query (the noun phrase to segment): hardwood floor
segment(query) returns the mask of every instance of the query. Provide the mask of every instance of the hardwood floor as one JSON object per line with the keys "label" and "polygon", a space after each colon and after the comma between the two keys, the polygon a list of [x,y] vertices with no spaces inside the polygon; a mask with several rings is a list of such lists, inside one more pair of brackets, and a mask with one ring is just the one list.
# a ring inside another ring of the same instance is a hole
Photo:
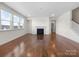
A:
{"label": "hardwood floor", "polygon": [[61,56],[79,56],[79,43],[77,43],[73,41],[62,36],[58,35],[54,33],[50,34],[52,35],[43,35],[45,36],[40,35],[36,36],[37,35],[27,34],[25,35],[16,39],[1,46],[0,47],[0,56],[3,57],[3,56],[8,57],[6,56],[14,57],[18,56],[25,57],[46,57]]}

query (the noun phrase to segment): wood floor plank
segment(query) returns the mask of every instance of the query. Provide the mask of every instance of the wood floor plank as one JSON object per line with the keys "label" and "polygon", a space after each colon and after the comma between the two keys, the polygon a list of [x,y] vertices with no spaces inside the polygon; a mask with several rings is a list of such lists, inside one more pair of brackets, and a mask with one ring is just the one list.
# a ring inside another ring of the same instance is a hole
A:
{"label": "wood floor plank", "polygon": [[44,35],[40,35],[36,36],[38,35],[27,34],[18,38],[16,38],[16,39],[5,44],[0,46],[0,56],[3,57],[8,57],[6,56],[13,57],[17,56],[22,57],[20,56],[25,57],[47,57],[60,56],[58,57],[63,56],[63,57],[66,56],[79,56],[79,43],[77,43],[69,39],[55,33],[50,34],[52,35],[46,35],[42,36]]}

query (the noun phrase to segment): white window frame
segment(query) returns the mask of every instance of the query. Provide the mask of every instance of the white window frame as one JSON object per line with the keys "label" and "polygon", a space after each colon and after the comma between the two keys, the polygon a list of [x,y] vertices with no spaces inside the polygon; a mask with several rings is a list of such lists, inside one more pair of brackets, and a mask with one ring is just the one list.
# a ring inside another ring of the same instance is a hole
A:
{"label": "white window frame", "polygon": [[[18,15],[14,14],[13,15],[13,20],[12,18],[13,22],[13,26],[14,30],[21,29],[19,27],[19,21],[18,23],[16,22],[14,22],[14,16],[20,17]],[[18,24],[18,28],[16,29],[14,27],[14,23],[16,23]]]}
{"label": "white window frame", "polygon": [[[20,17],[21,17],[25,20],[24,16],[23,16],[12,10],[9,11],[8,8],[2,6],[1,8],[0,6],[0,31],[4,31],[11,30],[17,30],[24,29],[24,22],[23,24],[23,28],[20,28]],[[1,10],[3,10],[11,13],[11,17],[9,18],[11,18],[10,23],[10,29],[5,29],[7,30],[2,29],[1,20]],[[14,29],[13,19],[13,15],[15,15],[19,17],[19,24],[18,29]]]}
{"label": "white window frame", "polygon": [[[20,20],[22,20],[23,18],[23,24],[22,28],[20,27],[20,29],[25,29],[24,28],[24,20],[26,20],[22,17],[20,17]],[[19,20],[19,26],[22,26],[21,25],[21,24]]]}
{"label": "white window frame", "polygon": [[[12,19],[12,13],[8,11],[5,9],[0,9],[0,29],[3,30],[5,29],[2,29],[2,27],[1,20],[2,22],[1,17],[1,10],[3,10],[3,11],[11,13],[10,22],[9,20],[10,24],[10,29],[6,29],[5,32],[7,30],[11,30],[12,26],[11,27],[12,21],[11,23]],[[7,20],[2,20],[5,21]]]}

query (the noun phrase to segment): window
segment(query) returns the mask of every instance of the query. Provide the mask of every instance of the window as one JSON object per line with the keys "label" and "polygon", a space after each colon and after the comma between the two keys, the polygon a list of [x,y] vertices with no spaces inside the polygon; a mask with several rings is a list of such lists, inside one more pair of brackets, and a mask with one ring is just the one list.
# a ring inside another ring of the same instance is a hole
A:
{"label": "window", "polygon": [[[23,29],[24,27],[24,20],[23,16],[22,16],[16,12],[11,10],[11,9],[8,8],[7,10],[4,6],[3,8],[0,8],[0,29],[1,31],[6,30],[10,30]],[[9,10],[9,11],[8,12],[8,10]]]}
{"label": "window", "polygon": [[19,29],[19,17],[15,15],[13,17],[13,23],[14,29]]}
{"label": "window", "polygon": [[24,18],[21,18],[20,16],[20,28],[23,29],[24,27]]}
{"label": "window", "polygon": [[11,17],[12,16],[11,13],[8,12],[4,10],[1,10],[1,29],[5,30],[10,29],[10,25]]}

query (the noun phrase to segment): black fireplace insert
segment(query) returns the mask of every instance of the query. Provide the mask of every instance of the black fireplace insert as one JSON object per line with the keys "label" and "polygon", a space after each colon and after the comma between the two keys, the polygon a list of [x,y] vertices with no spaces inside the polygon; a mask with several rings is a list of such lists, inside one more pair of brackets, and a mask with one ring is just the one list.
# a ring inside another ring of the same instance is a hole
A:
{"label": "black fireplace insert", "polygon": [[38,28],[37,31],[37,35],[44,35],[44,29],[40,28]]}

